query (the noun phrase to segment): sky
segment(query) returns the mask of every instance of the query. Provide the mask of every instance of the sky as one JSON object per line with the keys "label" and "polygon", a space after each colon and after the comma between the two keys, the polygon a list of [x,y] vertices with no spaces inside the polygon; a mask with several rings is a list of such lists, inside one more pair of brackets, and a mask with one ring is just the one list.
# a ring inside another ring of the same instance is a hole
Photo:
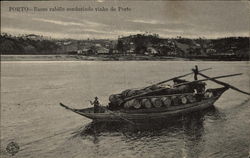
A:
{"label": "sky", "polygon": [[[15,35],[26,34],[34,34],[46,36],[54,38],[91,39],[116,39],[120,36],[124,36],[147,32],[159,34],[162,38],[171,38],[179,36],[190,38],[216,38],[232,36],[241,36],[250,37],[250,3],[247,1],[109,1],[99,0],[97,1],[10,1],[1,1],[1,31]],[[48,8],[60,7],[65,9],[70,8],[93,8],[93,11],[34,11],[34,7],[40,8]],[[94,11],[98,7],[104,7],[110,9],[111,7],[116,8],[116,11]],[[13,11],[17,7],[28,7],[30,10],[26,12]],[[118,11],[119,7],[128,9]]]}

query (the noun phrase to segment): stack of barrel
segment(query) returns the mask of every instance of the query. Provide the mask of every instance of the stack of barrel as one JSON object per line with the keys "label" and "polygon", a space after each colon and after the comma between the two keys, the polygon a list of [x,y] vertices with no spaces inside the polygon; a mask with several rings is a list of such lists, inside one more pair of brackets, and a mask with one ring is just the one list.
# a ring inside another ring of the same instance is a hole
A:
{"label": "stack of barrel", "polygon": [[194,97],[191,95],[187,95],[175,96],[177,95],[169,96],[165,96],[163,95],[176,94],[181,91],[182,93],[187,91],[185,91],[176,89],[170,89],[172,88],[165,89],[160,96],[158,94],[149,96],[145,96],[140,98],[136,98],[129,100],[125,102],[124,99],[137,95],[154,91],[155,90],[159,89],[162,87],[152,86],[147,88],[141,89],[128,89],[119,94],[114,94],[109,97],[109,99],[110,103],[114,106],[121,106],[125,108],[126,109],[133,108],[137,109],[144,108],[149,109],[155,107],[155,108],[164,107],[168,107],[172,105],[175,106],[182,104],[187,104],[188,102],[192,102],[191,103],[195,101]]}
{"label": "stack of barrel", "polygon": [[[162,87],[152,86],[150,87],[149,87],[141,89],[129,89],[125,90],[119,94],[114,94],[110,95],[109,100],[112,105],[117,105],[117,106],[124,102],[124,99],[137,95],[154,91],[155,90],[159,89]],[[150,108],[152,106],[150,100],[144,99],[140,100],[136,99],[132,99],[124,103],[124,108],[128,108],[133,107],[137,109],[142,107],[140,106],[148,107]]]}
{"label": "stack of barrel", "polygon": [[[126,109],[133,108],[137,109],[144,108],[149,109],[153,107],[160,107],[165,106],[167,107],[171,105],[171,97],[159,97],[155,96],[157,97],[147,97],[139,99],[133,99],[126,101],[123,105],[124,108]],[[120,105],[124,102],[122,96],[119,94],[115,94],[117,95],[111,95],[109,99],[112,104]]]}
{"label": "stack of barrel", "polygon": [[131,108],[139,109],[140,108],[144,108],[149,109],[155,107],[157,108],[165,106],[166,107],[170,106],[171,104],[171,99],[167,97],[151,97],[151,98],[135,99],[130,100],[126,102],[125,101],[124,108],[128,109]]}

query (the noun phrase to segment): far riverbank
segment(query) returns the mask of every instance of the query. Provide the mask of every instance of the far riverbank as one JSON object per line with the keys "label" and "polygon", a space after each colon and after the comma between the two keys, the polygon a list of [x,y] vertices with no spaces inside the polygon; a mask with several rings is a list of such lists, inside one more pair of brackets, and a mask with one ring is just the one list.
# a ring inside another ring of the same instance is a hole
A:
{"label": "far riverbank", "polygon": [[99,55],[80,55],[54,54],[52,55],[1,55],[1,61],[240,61],[239,59],[231,58],[209,58],[202,56],[198,57],[186,57],[188,58],[180,57],[160,56],[137,55],[125,55],[121,54],[111,55],[103,55],[105,54]]}
{"label": "far riverbank", "polygon": [[143,60],[160,61],[169,61],[167,60],[174,61],[184,61],[189,59],[175,57],[171,57],[155,56],[135,55],[137,56],[129,55],[97,55],[88,56],[82,55],[1,55],[1,61],[83,61],[121,61],[140,60],[145,61]]}

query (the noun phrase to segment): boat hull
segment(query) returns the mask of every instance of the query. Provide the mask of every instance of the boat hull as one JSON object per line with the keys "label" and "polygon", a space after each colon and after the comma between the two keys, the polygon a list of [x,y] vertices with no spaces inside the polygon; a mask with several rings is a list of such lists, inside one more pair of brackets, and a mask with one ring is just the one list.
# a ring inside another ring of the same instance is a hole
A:
{"label": "boat hull", "polygon": [[129,113],[119,112],[111,113],[107,111],[106,111],[102,113],[95,113],[93,112],[93,108],[89,108],[88,110],[82,111],[78,111],[77,113],[90,119],[97,121],[125,121],[127,120],[139,122],[138,121],[156,120],[163,119],[180,115],[197,111],[200,111],[208,108],[214,105],[212,104],[218,99],[210,99],[212,100],[207,100],[191,104],[190,103],[188,108],[181,108],[177,110],[166,111],[162,112],[146,113]]}
{"label": "boat hull", "polygon": [[222,87],[224,88],[213,89],[213,91],[215,91],[217,95],[214,96],[200,101],[199,102],[191,103],[184,105],[175,106],[170,108],[164,107],[166,108],[155,108],[155,110],[146,112],[146,111],[133,110],[129,111],[111,111],[109,110],[105,107],[100,107],[100,112],[95,113],[93,106],[92,108],[80,109],[73,109],[66,106],[62,104],[60,105],[67,109],[72,111],[78,114],[86,117],[95,121],[101,121],[108,122],[112,121],[142,122],[150,120],[158,120],[167,119],[167,118],[185,114],[203,110],[213,106],[213,105],[224,92],[229,88],[226,87]]}

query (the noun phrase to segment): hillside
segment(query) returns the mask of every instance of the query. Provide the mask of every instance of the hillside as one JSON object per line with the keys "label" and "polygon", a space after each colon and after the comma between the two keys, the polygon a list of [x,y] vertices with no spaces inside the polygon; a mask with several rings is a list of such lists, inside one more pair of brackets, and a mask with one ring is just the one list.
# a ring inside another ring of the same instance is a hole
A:
{"label": "hillside", "polygon": [[117,54],[131,54],[138,55],[155,56],[178,57],[204,59],[233,60],[249,60],[249,37],[232,37],[216,39],[206,39],[202,38],[196,39],[180,38],[182,37],[174,38],[161,38],[156,34],[149,35],[142,34],[132,35],[120,38],[116,41],[108,40],[72,40],[70,39],[58,40],[47,38],[33,34],[20,36],[18,37],[7,34],[1,34],[0,39],[0,50],[1,54],[13,55],[18,54],[24,55],[27,54],[41,55],[52,54],[70,54],[87,55],[110,54],[108,55]]}

